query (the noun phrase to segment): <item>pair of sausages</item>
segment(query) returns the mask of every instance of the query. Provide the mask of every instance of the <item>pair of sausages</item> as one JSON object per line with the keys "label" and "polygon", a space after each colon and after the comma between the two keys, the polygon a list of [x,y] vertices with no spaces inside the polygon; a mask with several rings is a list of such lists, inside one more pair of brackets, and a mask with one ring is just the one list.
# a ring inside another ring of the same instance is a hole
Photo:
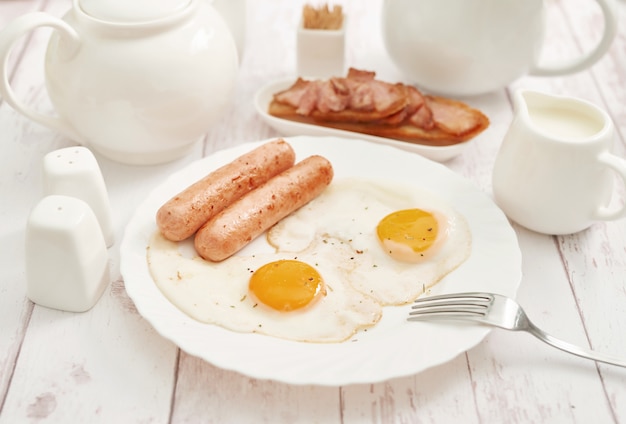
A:
{"label": "pair of sausages", "polygon": [[231,256],[276,223],[316,197],[329,185],[333,177],[333,168],[328,160],[320,156],[310,156],[295,165],[295,153],[290,145],[282,139],[264,144],[207,175],[171,199],[158,210],[156,217],[157,225],[164,237],[172,241],[184,240],[195,233],[194,246],[199,255],[205,259],[213,261],[221,261]]}

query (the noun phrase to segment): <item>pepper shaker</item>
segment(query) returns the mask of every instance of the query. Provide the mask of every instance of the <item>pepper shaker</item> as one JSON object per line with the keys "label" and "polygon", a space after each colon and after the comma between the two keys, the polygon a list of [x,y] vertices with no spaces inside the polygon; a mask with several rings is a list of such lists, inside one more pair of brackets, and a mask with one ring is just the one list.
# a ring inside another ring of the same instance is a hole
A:
{"label": "pepper shaker", "polygon": [[87,147],[77,146],[55,150],[49,153],[44,157],[43,164],[44,186],[44,195],[51,195],[55,194],[75,197],[86,202],[95,214],[101,227],[107,246],[111,246],[114,242],[114,233],[112,224],[110,204],[105,183],[96,159],[92,152]]}
{"label": "pepper shaker", "polygon": [[74,312],[83,312],[93,307],[101,296],[109,280],[108,254],[101,228],[95,215],[87,203],[74,197],[59,195],[49,195],[40,200],[29,215],[26,230],[26,261],[27,295],[34,303],[51,308]]}

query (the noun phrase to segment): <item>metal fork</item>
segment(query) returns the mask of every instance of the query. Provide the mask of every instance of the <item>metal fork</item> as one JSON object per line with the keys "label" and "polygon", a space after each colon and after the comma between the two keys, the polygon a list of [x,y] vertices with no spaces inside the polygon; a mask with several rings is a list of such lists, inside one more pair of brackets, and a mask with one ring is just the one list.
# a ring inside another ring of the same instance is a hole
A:
{"label": "metal fork", "polygon": [[548,344],[563,351],[588,359],[622,367],[626,367],[626,359],[600,353],[562,341],[548,334],[537,327],[532,323],[520,305],[510,298],[497,294],[475,292],[433,296],[418,299],[414,302],[408,321],[441,320],[469,320],[514,331],[526,331]]}

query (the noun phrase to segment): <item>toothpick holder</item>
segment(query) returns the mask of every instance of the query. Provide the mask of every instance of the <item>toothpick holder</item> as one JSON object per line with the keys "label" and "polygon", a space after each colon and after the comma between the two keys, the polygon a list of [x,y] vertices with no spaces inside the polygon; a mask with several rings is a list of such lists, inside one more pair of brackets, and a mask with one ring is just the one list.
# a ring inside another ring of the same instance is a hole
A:
{"label": "toothpick holder", "polygon": [[345,65],[345,38],[346,18],[344,17],[342,28],[337,30],[317,29],[305,29],[302,21],[299,23],[297,31],[297,75],[306,78],[326,78],[343,76]]}

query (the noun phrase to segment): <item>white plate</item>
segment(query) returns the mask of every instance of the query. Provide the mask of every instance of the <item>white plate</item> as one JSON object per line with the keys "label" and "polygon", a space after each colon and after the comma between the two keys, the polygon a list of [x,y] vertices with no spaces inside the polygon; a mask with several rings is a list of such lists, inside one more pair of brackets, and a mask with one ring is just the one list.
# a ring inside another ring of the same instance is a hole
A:
{"label": "white plate", "polygon": [[[186,351],[224,369],[233,370],[254,378],[268,379],[295,384],[311,384],[333,386],[357,383],[373,383],[396,377],[410,375],[450,360],[479,343],[488,334],[488,327],[405,321],[411,306],[385,307],[382,320],[373,328],[343,343],[319,344],[287,341],[262,335],[231,332],[220,327],[197,322],[180,311],[164,297],[151,278],[146,262],[146,248],[150,235],[156,230],[155,211],[171,197],[212,170],[247,152],[265,141],[259,141],[224,150],[191,164],[170,177],[152,192],[140,206],[126,228],[121,247],[121,269],[127,291],[139,311],[160,333]],[[359,176],[370,178],[396,179],[403,183],[411,182],[423,189],[431,190],[455,207],[468,220],[473,236],[472,254],[465,263],[434,286],[431,293],[466,291],[489,291],[515,297],[521,278],[521,255],[515,234],[505,216],[486,194],[444,166],[419,156],[387,146],[353,139],[302,136],[285,139],[295,148],[298,161],[312,154],[321,154],[332,162],[336,177]],[[254,242],[265,243],[263,237]]]}
{"label": "white plate", "polygon": [[315,136],[330,136],[354,138],[392,146],[415,153],[432,160],[440,162],[444,162],[458,156],[468,147],[472,140],[448,146],[432,146],[410,143],[392,139],[325,127],[321,126],[290,121],[269,115],[268,108],[274,94],[289,87],[294,83],[293,78],[270,83],[258,90],[255,96],[254,101],[257,112],[266,123],[284,136],[298,136],[302,135]]}

